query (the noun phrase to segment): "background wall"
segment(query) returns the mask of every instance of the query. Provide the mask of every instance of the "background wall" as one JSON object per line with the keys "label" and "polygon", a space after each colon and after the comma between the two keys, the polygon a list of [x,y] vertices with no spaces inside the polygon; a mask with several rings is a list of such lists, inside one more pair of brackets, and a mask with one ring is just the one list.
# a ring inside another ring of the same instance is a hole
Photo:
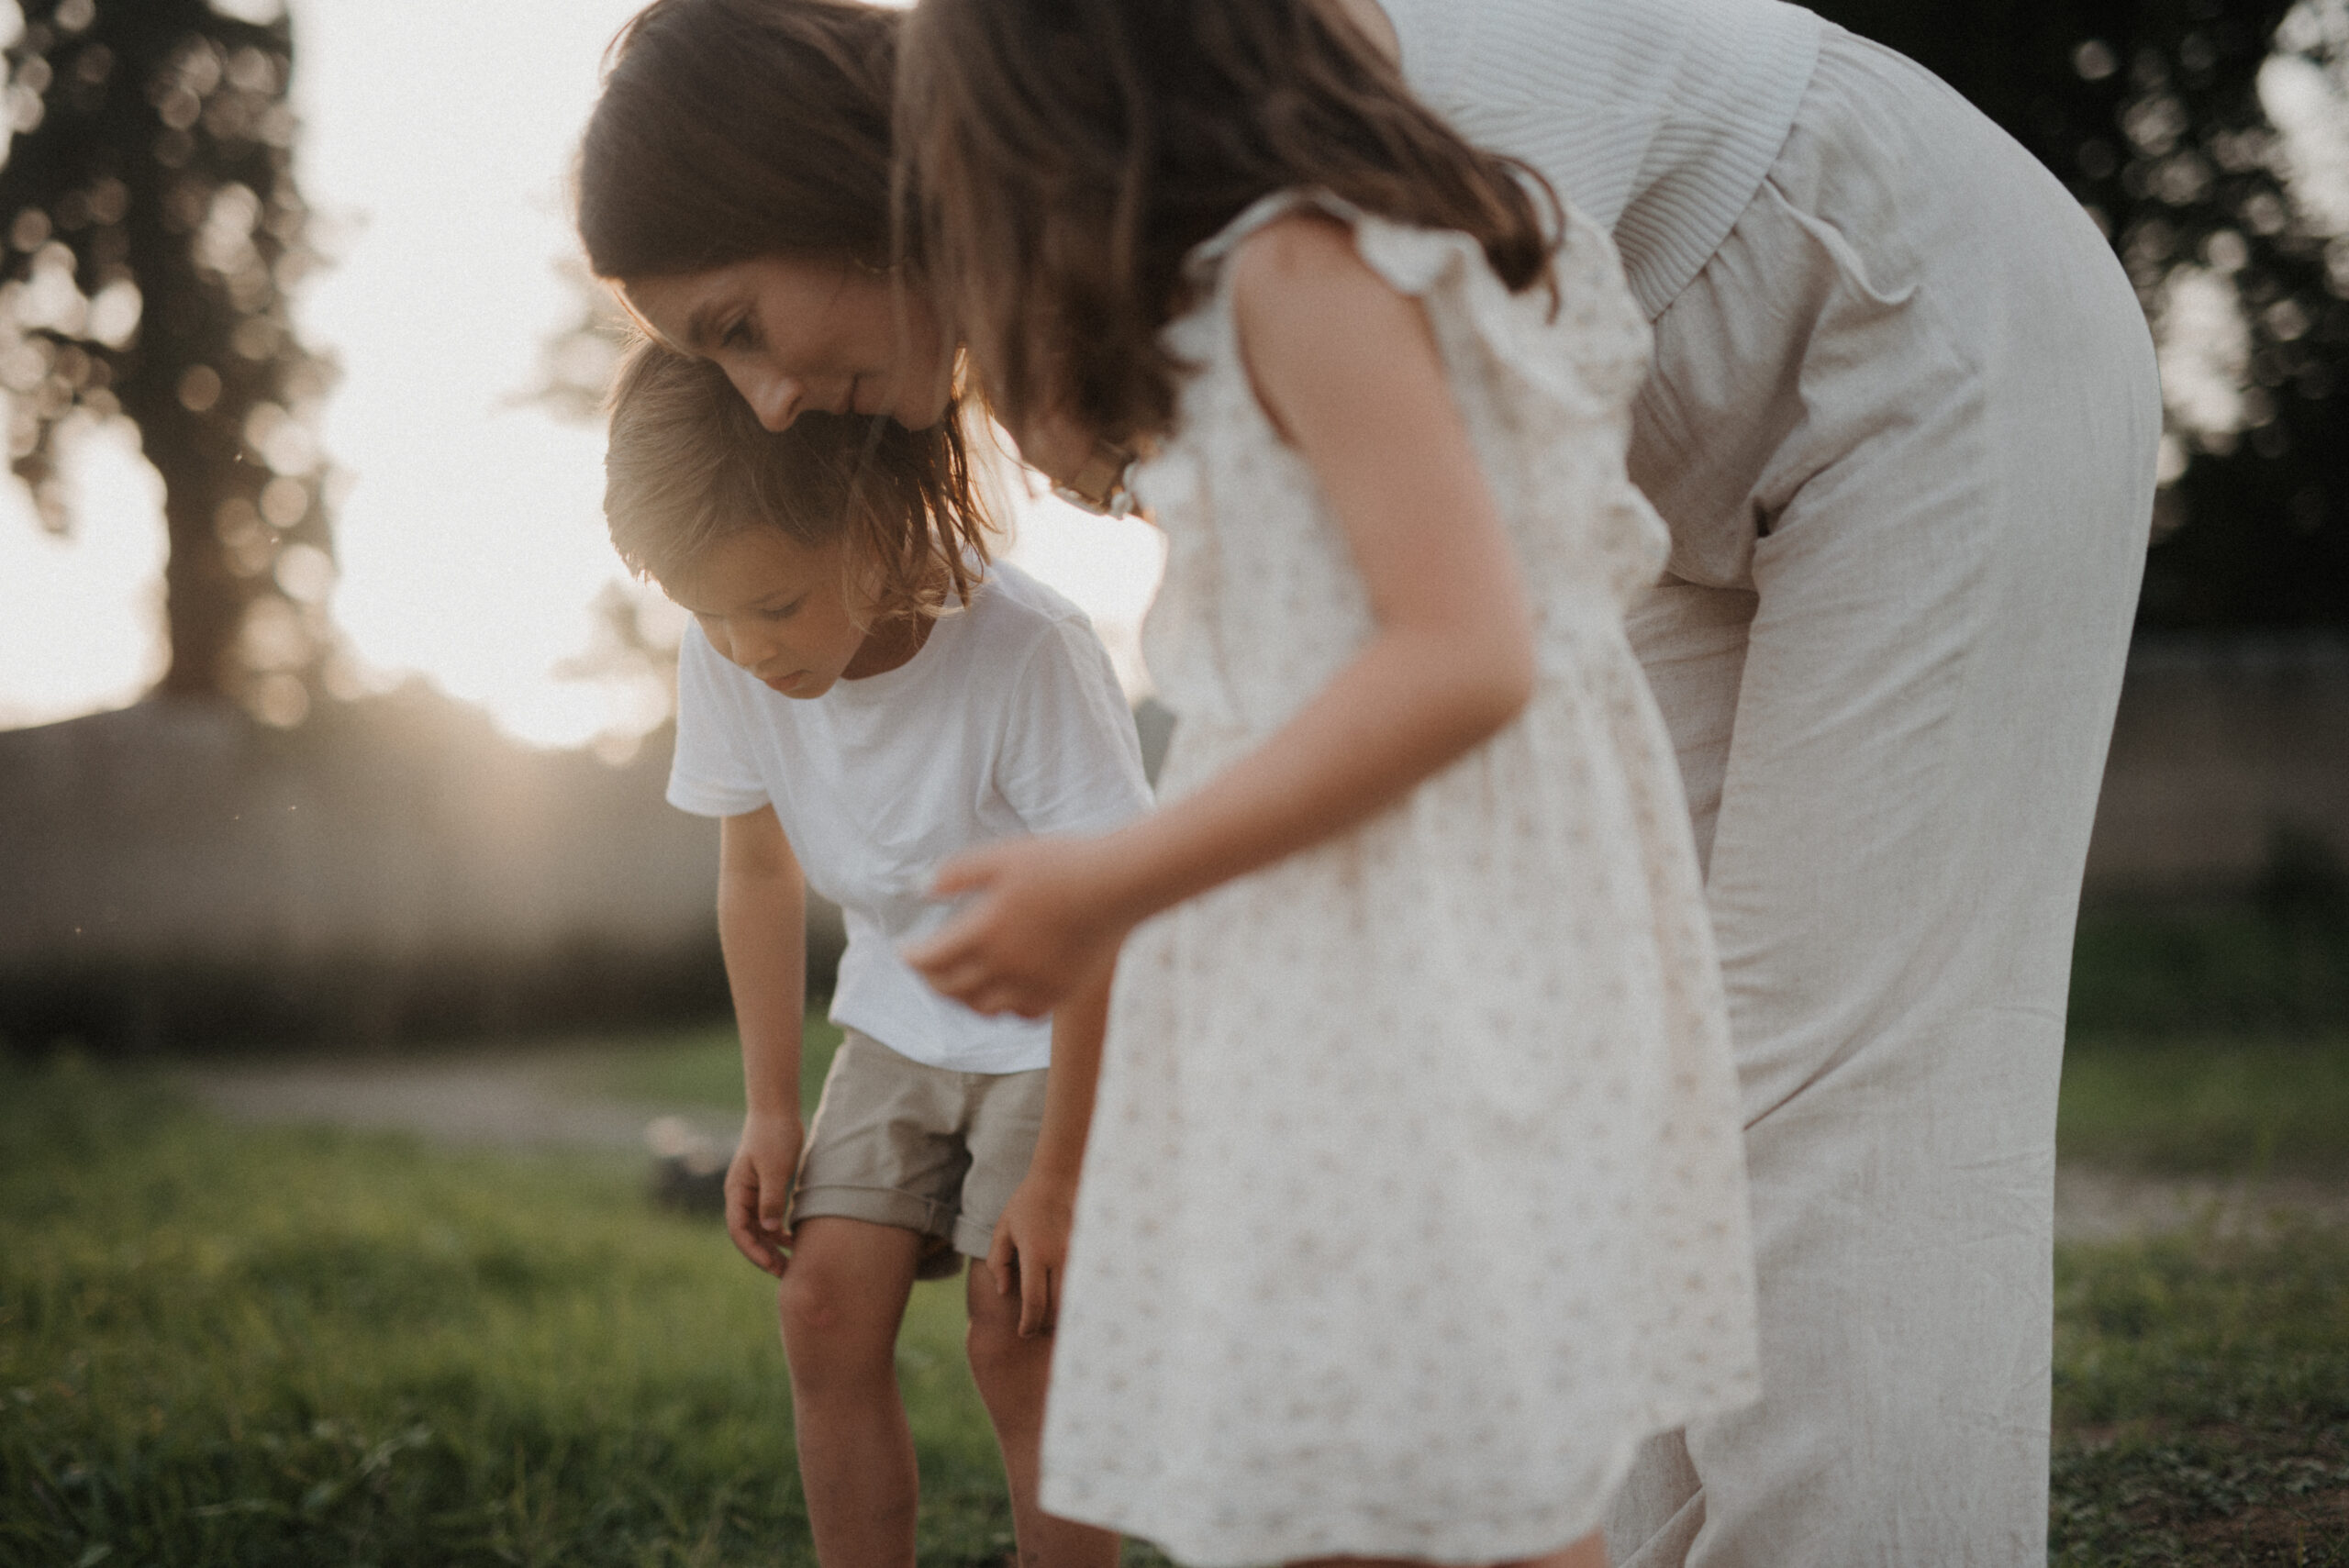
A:
{"label": "background wall", "polygon": [[[716,827],[664,805],[665,742],[617,767],[584,752],[533,751],[501,737],[474,711],[417,690],[337,708],[295,732],[261,727],[232,704],[156,703],[0,736],[0,1035],[29,1046],[73,1036],[103,1049],[197,1048],[331,1040],[371,1045],[426,1037],[597,1027],[721,1015],[726,1004],[714,922]],[[2091,900],[2209,901],[2294,887],[2337,888],[2349,855],[2349,639],[2307,635],[2251,639],[2145,639],[2132,658],[2088,869]],[[841,940],[836,913],[819,906],[811,921],[811,971],[822,984]],[[1146,704],[1141,717],[1153,762],[1166,737],[1164,711]]]}

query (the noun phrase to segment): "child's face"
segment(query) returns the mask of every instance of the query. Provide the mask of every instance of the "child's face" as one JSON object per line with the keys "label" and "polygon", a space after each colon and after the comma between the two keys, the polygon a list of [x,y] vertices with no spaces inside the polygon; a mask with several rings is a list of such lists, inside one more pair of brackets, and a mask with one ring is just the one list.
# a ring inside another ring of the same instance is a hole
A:
{"label": "child's face", "polygon": [[624,290],[636,313],[671,347],[718,363],[767,428],[780,432],[808,410],[888,416],[910,428],[925,428],[941,418],[951,393],[952,364],[927,304],[853,262],[772,255],[690,273],[629,281]]}
{"label": "child's face", "polygon": [[806,699],[822,696],[838,680],[881,673],[868,645],[872,609],[843,570],[843,545],[811,550],[763,527],[726,537],[705,550],[692,566],[662,585],[674,602],[694,614],[715,650],[784,695]]}

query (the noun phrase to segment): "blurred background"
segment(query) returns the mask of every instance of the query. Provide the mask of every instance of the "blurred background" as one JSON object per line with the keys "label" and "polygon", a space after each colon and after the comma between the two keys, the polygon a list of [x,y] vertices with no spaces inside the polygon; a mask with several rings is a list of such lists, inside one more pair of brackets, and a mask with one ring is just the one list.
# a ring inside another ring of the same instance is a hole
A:
{"label": "blurred background", "polygon": [[[31,1047],[68,1036],[105,1051],[442,1036],[723,1010],[711,915],[715,829],[661,805],[677,617],[655,591],[628,581],[603,538],[598,400],[615,352],[610,308],[576,261],[565,178],[607,42],[634,6],[624,0],[424,0],[401,6],[61,3],[0,9],[9,44],[6,159],[0,166],[0,371],[18,485],[0,485],[0,1036]],[[1137,678],[1131,647],[1159,554],[1141,525],[1085,522],[1046,501],[1026,506],[1015,555],[1082,597]]]}
{"label": "blurred background", "polygon": [[[508,1031],[723,1009],[710,911],[712,829],[660,806],[677,618],[657,594],[627,580],[602,540],[596,402],[613,356],[610,311],[577,263],[566,224],[567,159],[625,0],[283,6],[274,0],[57,0],[0,10],[9,64],[0,196],[0,368],[16,484],[0,503],[0,1036],[28,1048],[67,1036],[108,1051]],[[2281,898],[2312,911],[2341,904],[2349,806],[2349,16],[2340,0],[1931,4],[1831,0],[1827,12],[1936,68],[2051,166],[2114,241],[2160,342],[2168,419],[2139,633],[2088,875],[2097,905]],[[1133,635],[1159,562],[1145,529],[1022,505],[1015,553],[1092,609],[1141,697]]]}
{"label": "blurred background", "polygon": [[[761,1561],[798,1518],[763,1288],[707,1225],[643,1203],[648,1121],[660,1195],[705,1207],[740,1091],[713,919],[715,828],[662,805],[677,616],[619,569],[604,540],[597,398],[615,353],[609,310],[575,260],[564,179],[604,48],[636,0],[0,0],[0,382],[14,481],[0,480],[0,1562]],[[1820,10],[1930,65],[2046,162],[2113,242],[2160,347],[2166,422],[2142,607],[2087,873],[2061,1126],[2055,1547],[2059,1562],[2349,1562],[2349,0],[1825,0]],[[922,1296],[901,1358],[931,1495],[924,1562],[995,1562],[1008,1542],[983,1422],[959,1373],[952,1299]],[[1012,554],[1088,607],[1162,745],[1133,644],[1160,562],[1150,533],[1022,498]],[[818,984],[838,931],[818,924]],[[809,1097],[827,1055],[811,1029]]]}

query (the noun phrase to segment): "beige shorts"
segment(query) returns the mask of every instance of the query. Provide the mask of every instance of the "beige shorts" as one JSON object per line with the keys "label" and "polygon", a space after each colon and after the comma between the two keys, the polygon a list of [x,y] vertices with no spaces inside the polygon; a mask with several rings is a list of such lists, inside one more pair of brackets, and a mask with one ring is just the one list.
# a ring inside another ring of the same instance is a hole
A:
{"label": "beige shorts", "polygon": [[1047,1073],[1043,1069],[1006,1073],[964,1073],[918,1062],[853,1029],[848,1029],[829,1071],[797,1173],[790,1223],[818,1217],[841,1217],[914,1230],[929,1240],[918,1274],[923,1278],[946,1278],[960,1270],[960,1254],[985,1258],[997,1220],[1028,1170],[1042,1122]]}

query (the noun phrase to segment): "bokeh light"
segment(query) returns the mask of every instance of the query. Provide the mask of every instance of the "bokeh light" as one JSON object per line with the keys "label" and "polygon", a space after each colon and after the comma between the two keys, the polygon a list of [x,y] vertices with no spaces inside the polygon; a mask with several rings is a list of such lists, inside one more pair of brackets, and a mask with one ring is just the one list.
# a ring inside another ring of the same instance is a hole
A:
{"label": "bokeh light", "polygon": [[[492,7],[443,0],[362,7],[305,0],[294,6],[299,179],[318,214],[314,234],[334,264],[302,284],[295,314],[304,339],[339,361],[341,374],[314,426],[263,409],[246,434],[281,475],[325,474],[336,512],[335,560],[304,550],[277,564],[280,584],[298,605],[325,607],[342,641],[328,685],[342,695],[386,687],[416,675],[487,709],[509,734],[543,746],[625,741],[665,716],[665,697],[593,659],[607,595],[653,594],[627,581],[603,538],[600,429],[529,398],[548,342],[577,313],[566,183],[573,144],[594,96],[603,49],[640,0],[511,0]],[[70,539],[45,535],[13,484],[0,498],[0,725],[36,722],[133,701],[160,671],[161,489],[120,422],[77,438],[67,463],[83,501]],[[1091,519],[1047,499],[1022,501],[1015,557],[1076,599],[1100,622],[1129,683],[1140,682],[1135,629],[1159,569],[1155,537],[1141,525]],[[232,186],[204,215],[205,242],[231,274],[250,243],[253,217]],[[139,307],[134,296],[84,301],[63,277],[50,306],[127,330]],[[298,630],[263,617],[243,630],[243,647],[265,661]],[[284,497],[263,490],[261,507],[306,506],[309,483],[289,476]],[[192,376],[181,395],[193,407],[220,395]],[[265,717],[298,718],[285,692]],[[238,14],[274,12],[275,0],[247,0]]]}

